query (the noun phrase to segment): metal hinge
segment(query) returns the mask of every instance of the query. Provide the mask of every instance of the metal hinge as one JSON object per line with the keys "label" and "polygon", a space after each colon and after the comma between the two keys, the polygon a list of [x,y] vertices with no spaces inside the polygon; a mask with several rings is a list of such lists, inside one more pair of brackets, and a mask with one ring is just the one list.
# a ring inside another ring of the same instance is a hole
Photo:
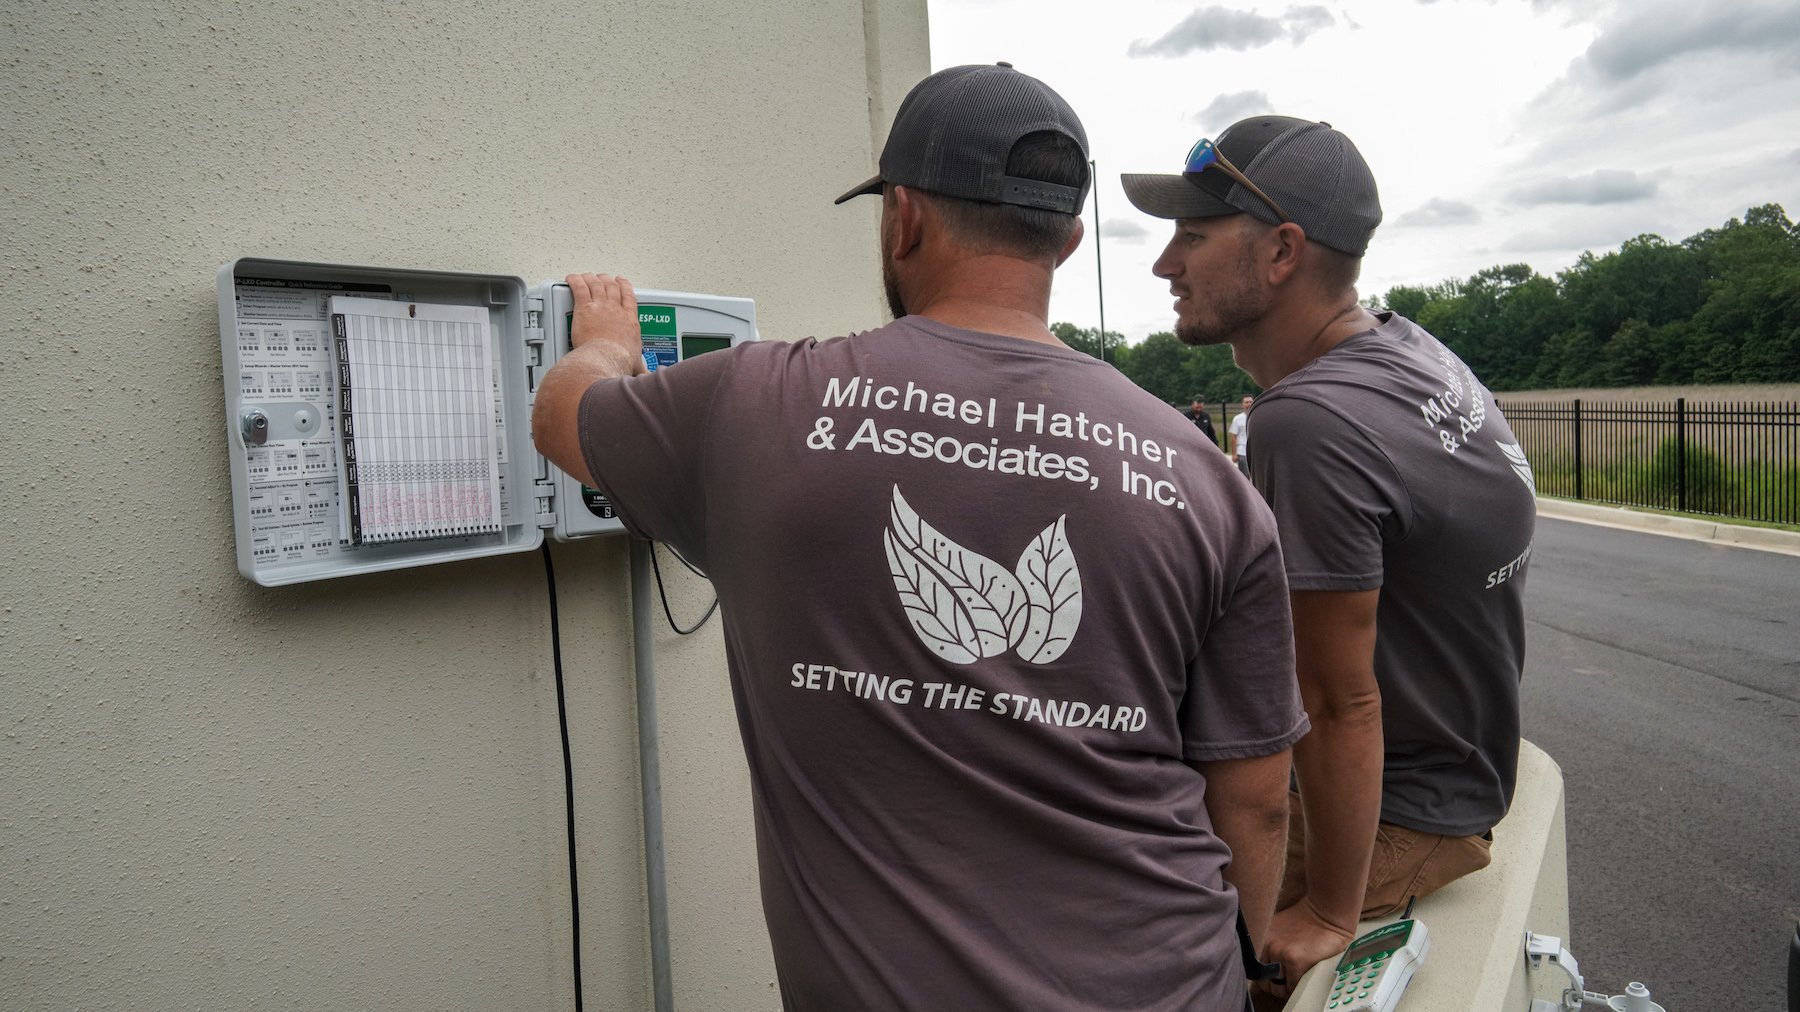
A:
{"label": "metal hinge", "polygon": [[527,298],[524,303],[525,309],[524,339],[527,346],[527,366],[533,369],[543,366],[543,347],[545,340],[545,333],[543,325],[544,301],[540,298]]}
{"label": "metal hinge", "polygon": [[539,476],[533,483],[533,495],[537,504],[535,518],[537,526],[542,529],[553,529],[557,521],[555,506],[556,489],[554,480]]}

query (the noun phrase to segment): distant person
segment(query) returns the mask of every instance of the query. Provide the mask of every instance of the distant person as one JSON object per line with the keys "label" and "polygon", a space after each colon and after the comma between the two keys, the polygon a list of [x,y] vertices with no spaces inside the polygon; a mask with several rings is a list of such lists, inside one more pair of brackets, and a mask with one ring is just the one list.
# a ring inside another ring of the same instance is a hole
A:
{"label": "distant person", "polygon": [[1175,221],[1173,238],[1152,268],[1176,294],[1177,336],[1190,345],[1230,343],[1236,361],[1263,390],[1253,407],[1257,444],[1248,466],[1255,485],[1276,512],[1293,598],[1299,672],[1314,730],[1296,747],[1297,798],[1286,877],[1264,952],[1291,980],[1345,948],[1362,918],[1388,916],[1407,901],[1488,864],[1491,830],[1507,811],[1515,785],[1519,732],[1519,684],[1524,654],[1523,582],[1535,527],[1533,473],[1493,398],[1458,357],[1411,321],[1360,306],[1355,289],[1362,257],[1381,218],[1375,180],[1351,140],[1325,123],[1259,115],[1193,147],[1182,175],[1125,175],[1126,195],[1144,212]]}
{"label": "distant person", "polygon": [[1248,420],[1250,410],[1253,405],[1253,397],[1246,396],[1242,399],[1240,413],[1234,417],[1228,425],[1228,454],[1244,476],[1249,476]]}
{"label": "distant person", "polygon": [[1191,401],[1191,405],[1184,413],[1207,438],[1211,442],[1216,446],[1218,442],[1215,428],[1209,413],[1200,398],[1196,396]]}
{"label": "distant person", "polygon": [[605,275],[572,275],[574,348],[542,380],[532,426],[539,450],[614,501],[631,532],[668,542],[710,575],[722,604],[726,656],[751,781],[762,895],[783,1006],[789,1010],[1242,1009],[1247,999],[1236,915],[1264,931],[1279,880],[1291,746],[1308,727],[1294,677],[1288,595],[1272,514],[1188,422],[1105,363],[1060,344],[1046,322],[1054,268],[1076,249],[1090,174],[1084,129],[1067,103],[1043,83],[1003,65],[954,67],[925,78],[901,103],[874,177],[843,196],[879,195],[880,263],[894,323],[846,338],[744,344],[646,374],[630,282]]}

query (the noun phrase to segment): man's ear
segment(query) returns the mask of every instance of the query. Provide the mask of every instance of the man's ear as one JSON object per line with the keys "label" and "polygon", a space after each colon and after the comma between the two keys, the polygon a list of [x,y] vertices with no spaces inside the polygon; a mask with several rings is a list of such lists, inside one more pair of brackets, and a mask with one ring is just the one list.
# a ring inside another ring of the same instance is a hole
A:
{"label": "man's ear", "polygon": [[891,246],[887,252],[889,256],[896,260],[904,259],[918,249],[923,240],[927,210],[923,201],[911,188],[900,185],[891,185],[885,197],[890,201],[887,211],[891,222]]}
{"label": "man's ear", "polygon": [[1299,271],[1306,254],[1306,241],[1304,230],[1297,224],[1288,221],[1277,226],[1265,236],[1266,255],[1263,261],[1270,284],[1279,285],[1285,283]]}
{"label": "man's ear", "polygon": [[1056,257],[1055,266],[1060,267],[1073,253],[1079,246],[1084,236],[1085,228],[1083,219],[1076,217],[1075,222],[1076,226],[1069,239]]}

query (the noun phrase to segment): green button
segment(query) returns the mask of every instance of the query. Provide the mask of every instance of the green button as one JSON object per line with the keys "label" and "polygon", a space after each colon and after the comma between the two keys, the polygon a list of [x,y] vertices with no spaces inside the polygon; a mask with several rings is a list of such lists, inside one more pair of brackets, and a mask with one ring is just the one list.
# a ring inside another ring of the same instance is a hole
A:
{"label": "green button", "polygon": [[1361,966],[1368,964],[1372,961],[1373,957],[1364,957],[1352,965]]}

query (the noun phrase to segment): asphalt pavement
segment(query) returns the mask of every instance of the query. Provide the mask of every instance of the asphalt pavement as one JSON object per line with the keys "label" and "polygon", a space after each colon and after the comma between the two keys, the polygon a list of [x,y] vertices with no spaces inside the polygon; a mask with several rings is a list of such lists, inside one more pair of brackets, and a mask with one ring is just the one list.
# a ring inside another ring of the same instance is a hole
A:
{"label": "asphalt pavement", "polygon": [[1593,990],[1618,995],[1630,981],[1643,981],[1668,1012],[1786,1010],[1787,952],[1800,912],[1800,534],[1772,531],[1753,534],[1746,548],[1738,528],[1545,501],[1527,579],[1528,656],[1524,682],[1524,734],[1559,762],[1565,778],[1572,922],[1568,944]]}

